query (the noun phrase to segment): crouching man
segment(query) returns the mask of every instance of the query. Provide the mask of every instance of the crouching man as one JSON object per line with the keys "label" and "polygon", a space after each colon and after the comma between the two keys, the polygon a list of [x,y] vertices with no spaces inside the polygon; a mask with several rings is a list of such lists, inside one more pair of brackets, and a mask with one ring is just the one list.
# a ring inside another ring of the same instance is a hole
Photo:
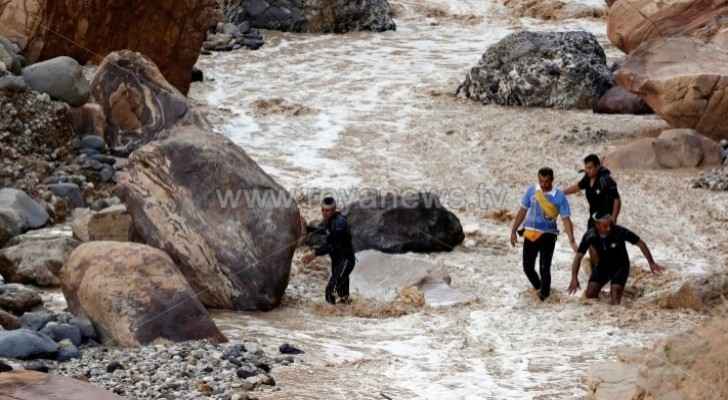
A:
{"label": "crouching man", "polygon": [[586,292],[586,298],[598,298],[601,290],[607,283],[611,283],[610,292],[611,299],[609,304],[616,305],[620,304],[626,283],[629,277],[630,265],[626,244],[628,242],[639,247],[649,264],[650,270],[656,274],[661,273],[665,269],[655,262],[648,247],[635,233],[624,227],[614,224],[611,214],[593,214],[594,226],[585,233],[579,246],[572,267],[572,278],[568,290],[570,295],[576,293],[580,288],[578,274],[582,258],[591,247],[596,255],[596,260],[592,260],[593,268]]}

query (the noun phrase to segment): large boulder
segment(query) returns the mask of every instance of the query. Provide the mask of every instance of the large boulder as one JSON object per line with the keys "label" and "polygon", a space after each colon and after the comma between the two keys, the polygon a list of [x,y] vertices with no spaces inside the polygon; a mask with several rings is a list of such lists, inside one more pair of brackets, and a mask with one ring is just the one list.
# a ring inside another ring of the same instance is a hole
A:
{"label": "large boulder", "polygon": [[720,165],[720,146],[715,142],[691,130],[681,129],[677,130],[665,130],[656,138],[642,138],[617,148],[605,155],[604,160],[605,165],[613,169],[636,169],[641,170],[706,167]]}
{"label": "large boulder", "polygon": [[48,221],[49,216],[45,209],[37,202],[25,193],[19,190],[11,188],[0,189],[0,247],[13,237],[18,235],[30,229],[43,227]]}
{"label": "large boulder", "polygon": [[279,304],[288,283],[292,258],[300,233],[300,214],[294,199],[255,163],[242,149],[223,136],[205,132],[191,126],[177,128],[167,140],[151,143],[137,150],[130,158],[128,178],[120,184],[119,193],[131,214],[135,231],[143,241],[170,254],[205,305],[216,308],[244,310],[270,310]]}
{"label": "large boulder", "polygon": [[381,253],[377,251],[368,250],[357,254],[357,263],[350,277],[351,293],[370,299],[382,302],[390,302],[396,300],[405,289],[416,288],[424,294],[425,304],[434,307],[442,307],[471,302],[475,300],[475,296],[451,287],[451,277],[437,265],[428,261],[406,255],[396,255]]}
{"label": "large boulder", "polygon": [[372,31],[379,32],[396,29],[396,25],[391,16],[392,10],[388,0],[360,0],[356,1],[342,0],[223,0],[223,7],[226,19],[233,23],[238,24],[248,21],[253,28],[298,32],[307,32],[342,33],[354,31]]}
{"label": "large boulder", "polygon": [[618,0],[610,7],[607,20],[607,29],[609,38],[612,43],[626,53],[630,53],[635,50],[643,43],[653,39],[679,35],[691,36],[705,40],[710,40],[724,32],[728,25],[728,21],[725,17],[728,13],[728,1],[722,0],[689,0],[673,1],[651,0]]}
{"label": "large boulder", "polygon": [[725,116],[728,112],[728,50],[685,37],[673,37],[646,42],[631,54],[616,75],[617,82],[628,90],[642,97],[658,115],[667,121],[672,127],[693,129],[715,140],[728,138],[728,125],[725,120]]}
{"label": "large boulder", "polygon": [[98,69],[92,83],[92,92],[95,99],[101,106],[106,117],[108,126],[105,132],[105,139],[108,145],[113,147],[126,145],[130,143],[141,144],[154,140],[161,131],[172,126],[187,114],[188,108],[186,99],[176,88],[169,84],[155,64],[148,58],[142,54],[126,50],[122,50],[108,55]]}
{"label": "large boulder", "polygon": [[67,237],[48,240],[42,240],[28,241],[0,250],[0,273],[7,282],[29,284],[40,286],[59,286],[60,282],[56,276],[73,249],[79,244],[76,240]]}
{"label": "large boulder", "polygon": [[508,36],[489,48],[485,53],[477,66],[472,68],[456,92],[484,104],[496,104],[510,106],[549,107],[564,109],[592,109],[598,100],[612,85],[611,74],[607,65],[604,51],[594,36],[587,32],[536,32],[522,31]]}
{"label": "large boulder", "polygon": [[62,56],[28,66],[23,69],[22,74],[25,81],[31,89],[48,94],[53,98],[67,103],[73,107],[79,107],[83,105],[88,101],[90,94],[89,84],[83,74],[82,67],[73,59],[66,56]]}
{"label": "large boulder", "polygon": [[187,93],[190,84],[192,67],[196,63],[207,29],[221,19],[216,0],[191,0],[169,1],[125,0],[56,1],[50,0],[4,0],[5,7],[0,14],[0,34],[26,43],[25,54],[32,63],[60,56],[70,56],[82,64],[89,62],[98,63],[109,53],[122,49],[137,51],[149,57],[157,64],[167,80],[183,93]]}
{"label": "large boulder", "polygon": [[[10,331],[0,331],[0,357],[22,359],[48,358],[53,359],[58,350],[57,344],[51,339],[45,335],[35,331],[23,328]],[[0,373],[0,378],[4,375]]]}
{"label": "large boulder", "polygon": [[18,370],[0,374],[0,392],[8,395],[7,399],[18,400],[49,400],[53,399],[76,400],[124,400],[124,398],[77,379],[55,375],[50,375],[39,372],[24,370]]}
{"label": "large boulder", "polygon": [[160,250],[141,244],[97,241],[81,245],[74,251],[61,271],[62,289],[70,310],[75,314],[87,316],[98,328],[104,340],[112,340],[119,345],[132,347],[147,344],[157,339],[177,341],[205,339],[221,341],[225,339],[192,289],[178,270],[169,256]]}
{"label": "large boulder", "polygon": [[418,193],[400,196],[391,194],[366,196],[348,205],[342,212],[347,215],[353,239],[353,244],[356,251],[373,249],[389,253],[424,252],[450,251],[464,240],[464,234],[460,221],[454,214],[443,207],[436,195],[428,193]]}

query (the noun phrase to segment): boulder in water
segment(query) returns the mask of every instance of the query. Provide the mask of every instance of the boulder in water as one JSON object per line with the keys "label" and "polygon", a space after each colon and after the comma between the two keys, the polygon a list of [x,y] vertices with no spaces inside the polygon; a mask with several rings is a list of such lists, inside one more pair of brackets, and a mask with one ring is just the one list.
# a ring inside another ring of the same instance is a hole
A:
{"label": "boulder in water", "polygon": [[254,28],[296,32],[305,32],[342,33],[354,31],[368,31],[381,32],[396,29],[396,25],[391,16],[392,12],[391,6],[387,0],[361,0],[357,1],[335,0],[224,0],[223,5],[224,12],[227,20],[236,24],[247,22]]}
{"label": "boulder in water", "polygon": [[204,304],[213,308],[244,310],[270,310],[280,303],[289,279],[292,258],[300,235],[300,213],[294,200],[287,191],[262,170],[242,149],[223,136],[189,126],[176,128],[167,140],[151,143],[137,150],[130,159],[128,179],[120,184],[119,194],[126,204],[133,221],[134,230],[144,242],[167,252],[173,258]]}
{"label": "boulder in water", "polygon": [[587,32],[534,32],[524,31],[509,35],[488,49],[477,66],[472,68],[458,89],[457,93],[485,104],[496,104],[508,106],[549,107],[564,109],[593,109],[599,99],[612,85],[611,73],[607,65],[604,51],[594,36]]}
{"label": "boulder in water", "polygon": [[417,193],[400,196],[393,194],[366,196],[342,209],[348,220],[352,234],[354,249],[358,251],[373,249],[389,253],[428,252],[450,251],[464,241],[464,234],[459,219],[451,212],[443,207],[436,195],[429,193]]}

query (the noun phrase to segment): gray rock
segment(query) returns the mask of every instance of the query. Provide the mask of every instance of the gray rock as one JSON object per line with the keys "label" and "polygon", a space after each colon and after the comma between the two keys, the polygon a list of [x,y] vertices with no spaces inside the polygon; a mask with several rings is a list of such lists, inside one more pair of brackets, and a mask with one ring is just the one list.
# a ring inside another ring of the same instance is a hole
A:
{"label": "gray rock", "polygon": [[80,146],[84,149],[90,149],[95,150],[100,153],[103,153],[107,151],[107,145],[103,138],[99,136],[95,135],[86,135],[81,139]]}
{"label": "gray rock", "polygon": [[95,328],[92,322],[88,319],[84,317],[73,317],[69,323],[75,326],[80,330],[82,337],[83,341],[92,340],[98,340],[99,338]]}
{"label": "gray rock", "polygon": [[13,246],[0,250],[0,271],[8,282],[30,284],[41,286],[57,286],[61,283],[56,276],[71,251],[81,243],[70,237],[66,236],[51,239],[27,240]]}
{"label": "gray rock", "polygon": [[476,67],[472,68],[457,91],[458,94],[486,104],[492,103],[507,106],[550,107],[564,109],[593,109],[601,96],[613,85],[611,74],[607,66],[605,53],[592,33],[575,31],[571,32],[534,32],[522,31],[508,36],[488,49]]}
{"label": "gray rock", "polygon": [[396,25],[391,16],[391,6],[387,0],[332,1],[328,0],[312,0],[308,1],[292,0],[225,0],[222,5],[227,20],[235,24],[241,24],[248,22],[255,28],[296,32],[317,32],[340,33],[355,31],[370,31],[379,32],[396,29]]}
{"label": "gray rock", "polygon": [[39,228],[43,226],[48,222],[49,216],[43,207],[24,192],[11,188],[0,189],[0,214],[8,213],[7,215],[15,214],[19,218],[18,222],[22,231]]}
{"label": "gray rock", "polygon": [[54,358],[58,351],[58,345],[46,336],[37,332],[26,329],[20,329],[11,331],[0,331],[0,357],[12,358],[19,359]]}
{"label": "gray rock", "polygon": [[6,48],[0,43],[0,62],[2,62],[11,73],[18,74],[20,71],[20,64],[16,54]]}
{"label": "gray rock", "polygon": [[79,186],[73,183],[59,183],[48,185],[48,190],[52,192],[55,195],[59,197],[67,200],[73,208],[78,208],[85,207],[85,202],[80,189]]}
{"label": "gray rock", "polygon": [[88,101],[90,94],[90,87],[89,83],[84,76],[81,65],[76,61],[70,57],[62,56],[31,65],[23,69],[22,74],[28,85],[34,90],[48,94],[53,98],[67,103],[73,107],[80,107]]}
{"label": "gray rock", "polygon": [[69,324],[54,322],[48,322],[40,332],[46,335],[57,342],[67,339],[77,346],[82,343],[82,335],[80,330],[77,326]]}
{"label": "gray rock", "polygon": [[22,76],[14,76],[4,76],[0,78],[0,91],[18,92],[22,92],[28,90],[28,87]]}
{"label": "gray rock", "polygon": [[79,349],[68,339],[64,339],[58,343],[59,348],[56,360],[60,362],[64,362],[80,358],[81,356]]}
{"label": "gray rock", "polygon": [[5,284],[0,287],[0,308],[19,314],[28,311],[37,306],[43,303],[42,299],[37,291],[28,287],[18,284]]}
{"label": "gray rock", "polygon": [[45,311],[37,311],[35,312],[26,312],[20,317],[20,321],[23,327],[32,330],[36,331],[40,331],[46,324],[52,320],[53,316],[49,312]]}

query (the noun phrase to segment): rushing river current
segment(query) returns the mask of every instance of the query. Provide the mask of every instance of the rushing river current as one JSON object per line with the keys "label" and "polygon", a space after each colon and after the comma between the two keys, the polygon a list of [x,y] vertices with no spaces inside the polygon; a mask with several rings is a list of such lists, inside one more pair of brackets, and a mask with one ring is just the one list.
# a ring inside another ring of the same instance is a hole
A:
{"label": "rushing river current", "polygon": [[[298,364],[274,371],[280,390],[261,394],[262,399],[573,399],[586,396],[585,374],[594,361],[614,358],[618,348],[649,345],[661,337],[691,327],[700,317],[690,313],[661,310],[652,303],[660,293],[674,288],[686,275],[704,273],[718,261],[706,231],[691,221],[708,217],[678,212],[687,177],[676,173],[667,176],[654,173],[617,175],[625,201],[624,224],[640,232],[669,271],[665,276],[635,280],[646,294],[612,309],[604,303],[590,303],[565,295],[572,253],[564,237],[559,240],[554,260],[553,283],[556,292],[551,301],[541,304],[530,295],[520,264],[520,250],[509,247],[507,224],[482,217],[487,209],[516,209],[521,190],[534,181],[537,168],[545,163],[557,170],[557,183],[566,184],[578,178],[577,167],[586,151],[602,151],[611,143],[561,144],[555,137],[571,130],[604,129],[615,142],[629,137],[644,124],[654,122],[654,117],[596,116],[589,112],[513,109],[480,105],[451,96],[469,68],[475,65],[489,45],[516,30],[588,30],[596,35],[612,59],[620,54],[608,45],[604,21],[588,19],[551,22],[512,18],[505,9],[487,0],[395,0],[397,32],[332,35],[265,33],[266,43],[261,50],[220,53],[200,59],[207,81],[193,85],[191,97],[206,109],[213,126],[240,146],[287,189],[298,194],[321,188],[435,189],[459,194],[442,200],[469,226],[471,243],[446,254],[416,256],[444,266],[453,278],[453,286],[478,295],[479,302],[465,306],[423,310],[396,318],[365,318],[320,312],[323,294],[308,290],[310,277],[296,259],[289,294],[292,300],[270,313],[217,313],[216,320],[229,337],[257,341],[270,348],[289,341],[307,351]],[[584,197],[573,197],[577,235],[581,235],[586,214]],[[722,201],[702,192],[695,201],[711,204]],[[636,265],[646,268],[644,260],[635,248],[630,251]],[[679,240],[673,233],[677,230],[693,240]]]}

